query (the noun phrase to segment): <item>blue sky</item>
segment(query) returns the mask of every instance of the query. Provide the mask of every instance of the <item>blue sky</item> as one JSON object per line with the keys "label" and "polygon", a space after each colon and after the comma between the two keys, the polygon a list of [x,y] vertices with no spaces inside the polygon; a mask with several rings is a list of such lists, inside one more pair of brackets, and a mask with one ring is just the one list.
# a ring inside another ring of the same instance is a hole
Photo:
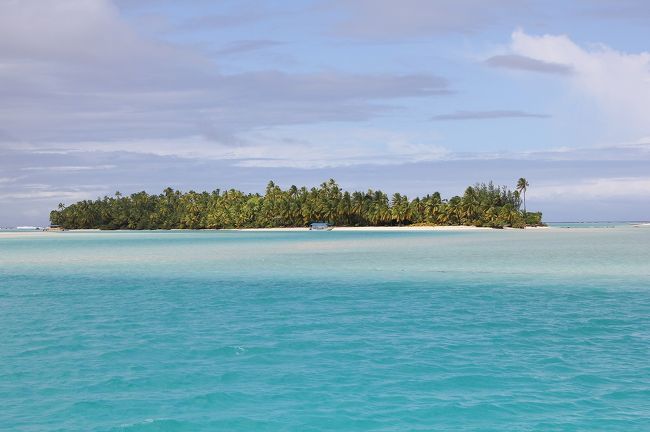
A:
{"label": "blue sky", "polygon": [[381,188],[414,196],[439,191],[448,196],[462,193],[466,185],[490,180],[512,186],[519,176],[529,179],[528,208],[543,210],[546,220],[650,220],[650,3],[643,1],[409,0],[217,1],[113,0],[0,0],[0,226],[47,223],[47,213],[59,203],[143,190],[156,194],[168,185],[185,191],[235,187],[249,192],[262,191],[270,178],[282,185],[315,185],[333,176],[345,189]]}

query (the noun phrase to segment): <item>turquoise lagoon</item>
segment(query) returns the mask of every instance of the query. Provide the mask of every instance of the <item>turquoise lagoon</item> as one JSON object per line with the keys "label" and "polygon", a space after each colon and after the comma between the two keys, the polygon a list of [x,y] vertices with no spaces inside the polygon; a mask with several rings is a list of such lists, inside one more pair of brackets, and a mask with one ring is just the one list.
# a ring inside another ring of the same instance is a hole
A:
{"label": "turquoise lagoon", "polygon": [[650,431],[650,227],[619,226],[610,228],[442,232],[252,232],[223,231],[58,233],[0,237],[0,430],[17,431]]}

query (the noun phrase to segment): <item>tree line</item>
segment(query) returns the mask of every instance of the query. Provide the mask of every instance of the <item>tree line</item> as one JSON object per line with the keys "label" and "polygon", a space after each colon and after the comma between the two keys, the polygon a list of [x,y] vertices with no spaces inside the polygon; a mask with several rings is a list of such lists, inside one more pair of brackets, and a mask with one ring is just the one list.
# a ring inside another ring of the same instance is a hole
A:
{"label": "tree line", "polygon": [[390,196],[380,190],[347,192],[342,190],[334,180],[330,180],[312,188],[292,186],[285,191],[273,182],[269,182],[264,195],[257,193],[246,193],[233,189],[222,191],[218,189],[211,192],[183,192],[168,188],[158,195],[151,195],[143,191],[126,196],[116,192],[114,196],[82,201],[66,206],[62,204],[50,213],[51,223],[67,229],[199,229],[301,227],[320,221],[339,226],[464,225],[500,228],[541,224],[541,213],[521,211],[521,192],[525,193],[528,184],[523,178],[514,192],[503,186],[496,186],[492,183],[478,183],[467,188],[463,195],[444,200],[438,192],[412,199],[398,192]]}

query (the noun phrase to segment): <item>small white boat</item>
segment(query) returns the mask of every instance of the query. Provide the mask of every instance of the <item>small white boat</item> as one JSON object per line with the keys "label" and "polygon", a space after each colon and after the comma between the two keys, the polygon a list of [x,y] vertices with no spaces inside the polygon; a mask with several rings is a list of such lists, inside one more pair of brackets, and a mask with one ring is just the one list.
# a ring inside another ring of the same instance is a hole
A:
{"label": "small white boat", "polygon": [[321,222],[314,222],[316,223],[311,223],[310,226],[309,230],[320,231],[330,231],[334,228],[327,223]]}

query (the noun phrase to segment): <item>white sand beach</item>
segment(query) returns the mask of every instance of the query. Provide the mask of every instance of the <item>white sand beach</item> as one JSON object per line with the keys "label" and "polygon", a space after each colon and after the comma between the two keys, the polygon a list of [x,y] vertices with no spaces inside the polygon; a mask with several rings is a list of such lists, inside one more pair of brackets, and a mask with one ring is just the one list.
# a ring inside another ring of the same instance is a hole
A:
{"label": "white sand beach", "polygon": [[[434,231],[489,231],[497,229],[486,227],[464,226],[366,226],[362,227],[334,227],[332,231],[361,232],[411,232]],[[67,233],[86,233],[109,232],[99,230],[86,229],[82,230],[71,230],[63,232],[33,230],[35,231],[0,231],[0,238],[22,238],[50,236],[57,236]],[[240,231],[263,232],[292,232],[309,231],[309,228],[303,227],[288,227],[284,228],[254,228],[234,229],[212,230],[202,230],[205,231]],[[540,230],[552,229],[551,227],[526,227],[526,230]],[[159,230],[162,231],[187,231],[176,229],[174,230]],[[520,230],[513,228],[504,228],[507,230]],[[644,224],[649,226],[650,224]]]}
{"label": "white sand beach", "polygon": [[[362,231],[366,232],[375,231],[385,232],[389,231],[394,232],[425,231],[476,231],[495,230],[494,228],[469,226],[371,226],[349,227],[337,227],[333,227],[333,231]],[[289,228],[257,228],[235,229],[231,231],[254,231],[258,232],[263,231],[273,232],[284,231],[309,231],[309,228],[299,227],[293,227]],[[551,227],[528,227],[525,229],[548,229]],[[513,228],[505,228],[509,230]]]}

